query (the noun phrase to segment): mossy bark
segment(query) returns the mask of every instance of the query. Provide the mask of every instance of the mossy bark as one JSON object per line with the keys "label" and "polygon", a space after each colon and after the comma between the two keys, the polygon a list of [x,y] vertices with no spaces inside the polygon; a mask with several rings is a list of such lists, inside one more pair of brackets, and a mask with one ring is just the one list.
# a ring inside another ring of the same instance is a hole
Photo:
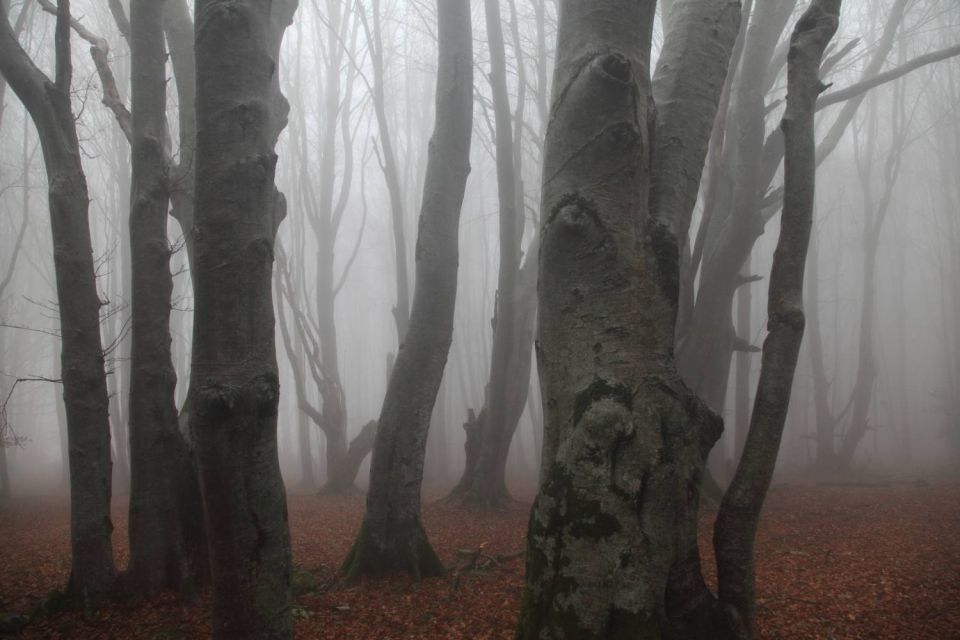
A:
{"label": "mossy bark", "polygon": [[[649,68],[654,2],[568,0],[561,3],[553,100],[545,148],[541,239],[537,355],[543,394],[545,428],[541,487],[530,519],[526,587],[517,638],[658,638],[679,636],[680,626],[667,609],[703,616],[707,604],[721,615],[702,618],[715,629],[699,637],[725,638],[733,625],[703,585],[696,542],[697,508],[706,455],[722,431],[720,419],[682,382],[675,366],[673,349],[679,294],[679,243],[686,235],[700,171],[739,18],[738,3],[723,0],[675,2],[657,84],[662,104],[655,107]],[[688,630],[702,624],[690,618]]]}

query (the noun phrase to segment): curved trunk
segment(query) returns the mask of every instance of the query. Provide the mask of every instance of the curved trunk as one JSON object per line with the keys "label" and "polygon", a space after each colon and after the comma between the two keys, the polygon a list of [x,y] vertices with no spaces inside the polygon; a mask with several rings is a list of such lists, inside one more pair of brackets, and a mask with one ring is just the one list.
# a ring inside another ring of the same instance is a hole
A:
{"label": "curved trunk", "polygon": [[792,385],[805,325],[802,300],[804,271],[813,217],[816,164],[814,116],[817,97],[825,87],[818,77],[824,50],[836,31],[839,23],[840,0],[814,0],[798,22],[791,38],[788,62],[788,91],[787,104],[781,125],[785,139],[784,198],[780,233],[771,272],[768,300],[768,335],[764,343],[761,372],[747,442],[732,483],[720,507],[714,533],[720,600],[737,611],[751,637],[756,637],[754,541],[764,499],[773,474],[789,404]]}
{"label": "curved trunk", "polygon": [[469,0],[437,0],[439,42],[435,130],[430,142],[416,253],[416,287],[408,332],[391,373],[375,439],[366,512],[358,536],[341,569],[349,578],[396,569],[406,570],[417,576],[442,574],[444,569],[428,541],[421,522],[420,497],[426,442],[432,413],[452,339],[458,265],[458,228],[469,166],[473,100],[473,62]]}

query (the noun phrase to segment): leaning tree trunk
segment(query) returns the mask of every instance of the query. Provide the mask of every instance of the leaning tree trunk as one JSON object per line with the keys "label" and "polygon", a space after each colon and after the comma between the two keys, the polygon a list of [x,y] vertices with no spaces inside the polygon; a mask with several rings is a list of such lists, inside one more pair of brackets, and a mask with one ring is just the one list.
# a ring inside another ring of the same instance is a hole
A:
{"label": "leaning tree trunk", "polygon": [[296,1],[236,0],[198,0],[196,11],[197,126],[195,214],[195,310],[190,392],[190,426],[198,462],[209,542],[213,587],[213,629],[215,638],[291,638],[289,575],[291,556],[286,504],[277,451],[277,421],[279,386],[275,344],[271,278],[276,230],[285,212],[285,201],[274,185],[277,156],[273,150],[289,109],[279,89],[278,67],[281,38],[296,9]]}
{"label": "leaning tree trunk", "polygon": [[10,27],[5,9],[0,16],[0,71],[28,111],[39,133],[47,175],[55,276],[60,319],[62,384],[68,431],[71,499],[71,572],[67,588],[68,594],[88,606],[107,598],[113,587],[115,575],[111,538],[112,524],[110,519],[111,477],[109,407],[100,334],[100,301],[97,290],[88,217],[88,190],[82,167],[75,119],[71,109],[70,1],[59,0],[55,38],[56,78],[53,82],[36,67],[18,43]]}
{"label": "leaning tree trunk", "polygon": [[420,495],[426,443],[431,416],[452,339],[458,264],[458,225],[469,167],[469,155],[472,126],[473,66],[469,0],[437,0],[439,46],[435,131],[430,143],[416,255],[416,284],[411,316],[405,340],[390,377],[373,450],[367,508],[358,536],[341,569],[349,578],[401,568],[418,576],[442,574],[443,567],[428,541],[421,522]]}
{"label": "leaning tree trunk", "polygon": [[731,315],[734,294],[743,283],[739,275],[756,239],[764,232],[760,203],[765,187],[760,178],[763,161],[766,81],[777,44],[797,0],[769,0],[758,4],[745,41],[742,65],[736,87],[733,116],[738,134],[734,141],[733,164],[734,180],[730,206],[714,213],[707,233],[700,284],[689,326],[678,347],[678,360],[683,377],[714,411],[723,414],[726,399],[731,358],[736,345],[749,349],[743,341],[738,341]]}
{"label": "leaning tree trunk", "polygon": [[787,105],[781,125],[785,138],[784,198],[780,234],[771,271],[768,301],[768,335],[764,343],[761,372],[747,442],[733,481],[720,507],[714,533],[720,600],[736,609],[751,637],[757,637],[755,589],[754,540],[765,495],[773,474],[788,409],[793,379],[804,330],[803,280],[814,206],[816,162],[814,119],[817,97],[826,88],[818,79],[822,54],[838,27],[841,0],[815,0],[797,23],[791,39],[788,61]]}
{"label": "leaning tree trunk", "polygon": [[179,430],[175,398],[176,376],[171,356],[170,309],[173,281],[169,268],[170,252],[167,241],[168,161],[164,147],[166,130],[166,55],[162,25],[163,4],[150,0],[132,0],[130,19],[132,117],[132,175],[130,229],[132,276],[131,370],[129,399],[131,476],[129,521],[130,559],[125,588],[128,595],[149,597],[168,587],[192,595],[195,583],[206,575],[205,539],[198,522],[201,518],[198,481],[191,455]]}

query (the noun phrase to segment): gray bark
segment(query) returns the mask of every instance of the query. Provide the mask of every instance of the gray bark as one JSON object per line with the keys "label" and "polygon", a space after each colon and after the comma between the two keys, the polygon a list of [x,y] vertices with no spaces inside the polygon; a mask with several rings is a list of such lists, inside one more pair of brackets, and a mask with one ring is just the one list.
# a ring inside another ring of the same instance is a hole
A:
{"label": "gray bark", "polygon": [[169,163],[165,147],[166,125],[166,54],[162,24],[163,4],[148,0],[132,0],[130,21],[132,120],[132,183],[130,205],[130,230],[132,274],[131,366],[129,400],[131,476],[129,521],[130,559],[125,586],[126,596],[150,597],[166,587],[191,596],[198,581],[204,580],[207,572],[198,479],[190,452],[179,429],[175,397],[176,377],[171,354],[170,309],[173,281],[169,266],[171,252],[167,242],[168,180]]}
{"label": "gray bark", "polygon": [[[667,187],[684,176],[669,174],[693,168],[698,182],[739,16],[736,2],[676,2],[672,10],[668,49],[679,53],[660,79],[667,99],[655,116],[648,70],[654,2],[568,0],[561,3],[553,102],[545,149],[539,295],[538,361],[543,394],[545,428],[541,488],[533,509],[528,537],[527,580],[518,638],[660,638],[676,625],[665,610],[669,603],[686,608],[690,597],[672,575],[688,576],[690,541],[689,528],[693,522],[695,554],[696,495],[706,455],[720,433],[720,421],[681,381],[672,358],[678,298],[677,260],[695,194],[672,199]],[[679,55],[709,39],[721,42],[715,55],[704,58]],[[706,96],[687,121],[678,115],[696,99],[693,94]]]}
{"label": "gray bark", "polygon": [[195,214],[195,314],[190,389],[190,429],[197,456],[209,543],[213,588],[213,629],[215,638],[283,639],[292,637],[289,582],[291,558],[286,502],[277,453],[277,419],[279,388],[274,331],[271,277],[276,230],[285,212],[285,201],[274,185],[277,157],[273,149],[286,121],[288,106],[279,89],[278,63],[281,40],[296,8],[296,0],[198,0],[196,10],[196,109],[197,121]]}
{"label": "gray bark", "polygon": [[372,0],[372,30],[362,15],[367,40],[370,45],[374,81],[372,95],[380,137],[379,141],[382,155],[378,157],[385,178],[390,200],[394,242],[397,288],[397,302],[393,311],[399,346],[404,343],[408,327],[410,312],[410,303],[407,250],[402,191],[400,183],[399,172],[386,112],[384,47],[381,24],[380,5],[379,0]]}
{"label": "gray bark", "polygon": [[765,90],[770,63],[782,32],[797,0],[772,0],[757,5],[744,45],[743,63],[734,97],[734,113],[736,132],[730,159],[734,167],[730,205],[714,211],[706,237],[700,286],[688,328],[678,345],[678,361],[683,377],[714,411],[722,412],[725,404],[730,364],[736,338],[731,312],[734,293],[741,283],[739,275],[755,241],[764,231],[759,204],[766,186],[759,183],[764,137]]}
{"label": "gray bark", "polygon": [[[512,117],[507,89],[505,46],[499,0],[485,0],[485,13],[490,52],[490,81],[493,101],[499,216],[499,270],[493,322],[493,341],[490,370],[478,426],[474,464],[465,467],[463,475],[452,495],[470,506],[492,508],[500,507],[510,501],[505,479],[507,458],[529,389],[532,358],[533,322],[536,306],[534,292],[536,277],[536,247],[532,245],[525,265],[527,286],[521,286],[521,246],[524,224],[521,179],[521,142],[526,84],[522,56],[519,49],[519,34],[514,34],[517,47],[518,91],[516,114]],[[517,32],[515,9],[511,3],[511,27]]]}
{"label": "gray bark", "polygon": [[773,474],[785,422],[794,374],[804,331],[803,280],[814,207],[816,162],[814,123],[816,100],[825,87],[819,79],[819,69],[824,50],[838,28],[841,0],[814,0],[798,22],[791,38],[788,60],[788,90],[786,110],[781,125],[785,139],[784,199],[780,233],[771,272],[768,302],[768,335],[764,343],[761,370],[748,438],[734,478],[722,502],[715,527],[714,544],[717,560],[720,601],[735,608],[752,638],[757,636],[756,623],[754,541],[762,505]]}
{"label": "gray bark", "polygon": [[431,416],[452,339],[457,280],[459,219],[469,167],[472,125],[473,65],[469,0],[437,0],[439,50],[435,131],[430,143],[416,254],[416,286],[409,328],[389,380],[374,445],[366,512],[357,538],[341,569],[349,578],[401,568],[418,576],[442,574],[443,566],[429,544],[421,522],[420,497],[426,442]]}
{"label": "gray bark", "polygon": [[19,45],[3,10],[0,16],[0,71],[26,108],[39,133],[48,180],[54,264],[62,341],[61,364],[69,443],[71,502],[71,570],[67,593],[86,606],[107,598],[114,586],[115,571],[112,552],[110,510],[111,485],[110,434],[107,391],[99,324],[101,303],[97,292],[88,217],[88,191],[81,163],[76,125],[70,102],[71,69],[69,0],[60,0],[55,35],[55,78],[52,82],[34,64]]}

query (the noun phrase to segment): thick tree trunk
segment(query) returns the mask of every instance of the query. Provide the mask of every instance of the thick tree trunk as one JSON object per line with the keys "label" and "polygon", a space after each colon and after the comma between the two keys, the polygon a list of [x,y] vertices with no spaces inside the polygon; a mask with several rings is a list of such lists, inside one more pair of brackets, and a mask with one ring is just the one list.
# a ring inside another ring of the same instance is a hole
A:
{"label": "thick tree trunk", "polygon": [[718,566],[719,595],[722,602],[735,608],[752,637],[756,637],[754,541],[762,505],[773,474],[785,422],[794,374],[804,331],[803,279],[813,214],[816,165],[816,146],[814,136],[814,116],[817,97],[825,88],[819,78],[821,58],[839,23],[840,0],[814,0],[795,26],[789,49],[787,106],[781,125],[785,138],[784,200],[780,234],[771,273],[768,301],[768,335],[764,343],[761,372],[746,446],[733,481],[722,503],[715,526],[714,541]]}
{"label": "thick tree trunk", "polygon": [[130,511],[129,518],[130,559],[125,588],[127,595],[146,598],[168,587],[189,595],[208,573],[198,481],[190,452],[180,432],[175,399],[176,376],[172,362],[169,320],[173,282],[169,267],[170,249],[167,244],[168,162],[163,144],[166,130],[166,55],[162,25],[163,4],[148,0],[131,1],[132,106],[132,175],[130,231],[133,286],[131,338],[131,370],[129,396],[131,463]]}
{"label": "thick tree trunk", "polygon": [[288,107],[279,89],[279,51],[283,32],[291,21],[297,2],[199,0],[196,7],[197,122],[195,220],[195,317],[190,392],[190,427],[197,455],[209,542],[213,585],[213,625],[215,638],[283,639],[291,637],[289,576],[291,556],[286,504],[277,451],[277,418],[279,389],[274,332],[271,277],[276,230],[284,214],[285,201],[274,185],[277,137],[285,125]]}
{"label": "thick tree trunk", "polygon": [[469,167],[469,155],[472,126],[473,66],[469,0],[437,0],[439,49],[435,131],[430,143],[417,248],[416,288],[408,332],[391,374],[374,445],[366,512],[357,539],[342,567],[349,578],[398,568],[418,575],[439,575],[444,568],[429,544],[420,518],[420,495],[426,442],[430,420],[452,339],[457,280],[459,219]]}
{"label": "thick tree trunk", "polygon": [[92,605],[108,597],[113,587],[115,575],[111,540],[112,524],[110,520],[111,476],[109,407],[100,334],[100,301],[97,292],[88,219],[88,193],[80,157],[76,125],[70,102],[71,63],[69,1],[59,0],[56,31],[56,78],[53,83],[35,66],[17,42],[4,11],[0,18],[0,71],[26,107],[38,131],[47,172],[55,273],[62,342],[61,365],[69,444],[71,503],[71,572],[67,590],[81,604]]}
{"label": "thick tree trunk", "polygon": [[[527,583],[518,634],[519,638],[658,638],[669,633],[682,637],[667,605],[684,615],[705,593],[696,548],[696,505],[705,456],[720,433],[720,421],[679,379],[673,357],[674,328],[677,315],[679,239],[685,237],[739,15],[738,2],[675,2],[655,87],[662,104],[654,122],[648,66],[654,3],[569,0],[561,4],[553,103],[545,148],[538,353],[545,422],[541,488],[531,516],[527,560]],[[655,125],[657,146],[650,164]],[[680,185],[693,183],[692,193]]]}

